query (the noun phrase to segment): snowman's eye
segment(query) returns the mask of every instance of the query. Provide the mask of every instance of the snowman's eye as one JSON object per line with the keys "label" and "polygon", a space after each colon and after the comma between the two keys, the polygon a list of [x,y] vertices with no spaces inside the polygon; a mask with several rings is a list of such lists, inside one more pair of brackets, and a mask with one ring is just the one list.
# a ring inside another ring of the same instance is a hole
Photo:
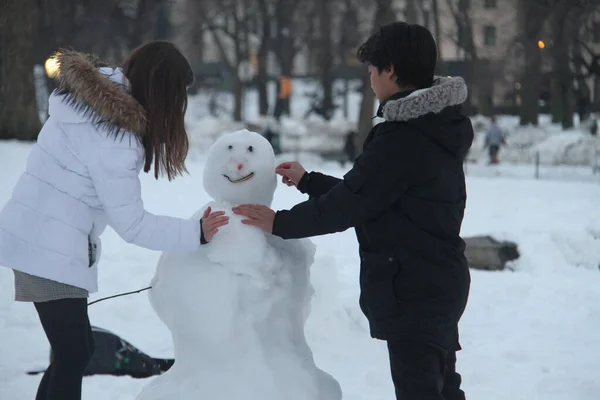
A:
{"label": "snowman's eye", "polygon": [[232,150],[233,148],[232,144],[231,146],[230,144],[228,147],[229,150]]}
{"label": "snowman's eye", "polygon": [[249,152],[253,152],[253,146],[249,146],[248,149]]}

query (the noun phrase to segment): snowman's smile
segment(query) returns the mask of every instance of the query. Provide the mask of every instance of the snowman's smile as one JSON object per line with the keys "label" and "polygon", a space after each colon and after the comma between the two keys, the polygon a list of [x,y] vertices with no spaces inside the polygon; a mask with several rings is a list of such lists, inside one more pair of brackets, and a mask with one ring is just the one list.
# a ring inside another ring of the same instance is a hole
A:
{"label": "snowman's smile", "polygon": [[246,181],[250,179],[254,176],[254,172],[251,172],[251,173],[241,178],[233,180],[228,176],[224,174],[222,175],[226,178],[232,183],[240,183]]}

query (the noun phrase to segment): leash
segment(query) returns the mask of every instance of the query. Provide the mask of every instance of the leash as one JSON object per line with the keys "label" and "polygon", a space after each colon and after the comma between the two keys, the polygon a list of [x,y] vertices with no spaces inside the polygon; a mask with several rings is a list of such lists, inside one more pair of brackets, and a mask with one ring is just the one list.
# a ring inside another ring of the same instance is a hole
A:
{"label": "leash", "polygon": [[106,300],[114,298],[128,295],[135,294],[148,290],[152,288],[151,286],[145,288],[134,291],[124,293],[111,296],[110,296],[96,300],[92,302],[88,303],[88,307],[96,303]]}

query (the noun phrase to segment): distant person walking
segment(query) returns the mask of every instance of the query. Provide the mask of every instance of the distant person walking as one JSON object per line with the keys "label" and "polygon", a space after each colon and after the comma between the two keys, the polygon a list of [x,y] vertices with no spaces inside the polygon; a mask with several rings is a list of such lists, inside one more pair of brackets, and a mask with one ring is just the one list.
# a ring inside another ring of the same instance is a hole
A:
{"label": "distant person walking", "polygon": [[499,164],[498,155],[501,146],[505,144],[505,136],[503,132],[498,125],[496,118],[492,115],[490,125],[486,131],[485,142],[484,147],[489,149],[489,164]]}

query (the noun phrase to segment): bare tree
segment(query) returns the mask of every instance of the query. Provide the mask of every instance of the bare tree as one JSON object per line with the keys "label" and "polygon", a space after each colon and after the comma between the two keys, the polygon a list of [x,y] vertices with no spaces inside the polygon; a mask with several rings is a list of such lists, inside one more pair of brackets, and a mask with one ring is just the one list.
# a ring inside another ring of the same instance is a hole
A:
{"label": "bare tree", "polygon": [[272,45],[272,28],[273,18],[274,0],[257,0],[258,11],[260,18],[260,43],[257,54],[257,79],[256,79],[259,97],[259,115],[267,115],[269,110],[268,93],[267,89],[268,79],[268,58]]}
{"label": "bare tree", "polygon": [[[574,77],[576,80],[579,92],[579,96],[584,97],[586,101],[586,106],[592,105],[595,110],[600,108],[598,104],[599,100],[600,86],[600,53],[595,53],[580,36],[577,43],[573,45],[573,59]],[[590,90],[587,81],[590,77],[593,81],[593,90]],[[587,35],[587,26],[583,26],[584,35]],[[591,110],[587,109],[584,112],[585,116]]]}
{"label": "bare tree", "polygon": [[600,1],[590,0],[581,4],[556,2],[550,9],[551,19],[552,47],[551,46],[552,66],[551,93],[551,107],[553,122],[562,124],[563,129],[568,129],[574,126],[573,117],[576,107],[581,117],[585,117],[587,104],[590,96],[587,84],[581,75],[582,64],[582,47],[587,48],[582,39],[582,35],[585,31],[581,27],[586,24],[586,19],[600,5]]}
{"label": "bare tree", "polygon": [[35,40],[36,6],[34,0],[4,0],[0,14],[0,139],[15,138],[21,140],[35,140],[40,128],[40,121],[36,104],[36,100],[33,71],[34,61],[33,53]]}
{"label": "bare tree", "polygon": [[247,62],[251,51],[250,47],[255,42],[248,32],[249,20],[254,13],[255,5],[249,0],[200,0],[190,2],[190,23],[194,23],[198,26],[197,35],[206,30],[210,33],[226,65],[232,81],[232,90],[234,98],[234,107],[233,118],[237,121],[242,121],[243,99],[243,84],[241,71],[243,64]]}
{"label": "bare tree", "polygon": [[[588,49],[581,40],[582,26],[587,15],[600,5],[600,1],[592,0],[577,2],[566,2],[558,0],[519,0],[519,41],[523,49],[523,65],[520,82],[521,88],[520,120],[521,125],[530,124],[538,125],[539,105],[539,98],[541,90],[542,64],[545,53],[551,62],[550,97],[550,107],[554,122],[562,124],[563,130],[573,127],[573,116],[576,106],[575,87],[573,83],[577,82],[579,101],[583,97],[589,97],[589,89],[585,80],[596,67],[593,55],[590,51],[590,61],[586,62],[581,52]],[[549,28],[549,40],[541,40],[545,32],[546,23]],[[588,72],[580,72],[585,68]]]}
{"label": "bare tree", "polygon": [[478,50],[474,40],[473,30],[473,21],[471,15],[471,0],[445,0],[448,8],[454,21],[456,30],[451,33],[446,33],[446,36],[455,42],[458,47],[463,50],[465,59],[475,62],[479,59]]}
{"label": "bare tree", "polygon": [[[470,99],[475,100],[479,107],[479,111],[488,116],[491,112],[491,99],[493,95],[493,77],[489,62],[481,57],[479,50],[475,42],[474,33],[473,8],[472,0],[445,0],[447,7],[454,22],[454,30],[450,32],[444,32],[445,36],[453,41],[461,52],[465,67],[464,71],[466,80],[469,87]],[[473,104],[469,101],[468,106]]]}

